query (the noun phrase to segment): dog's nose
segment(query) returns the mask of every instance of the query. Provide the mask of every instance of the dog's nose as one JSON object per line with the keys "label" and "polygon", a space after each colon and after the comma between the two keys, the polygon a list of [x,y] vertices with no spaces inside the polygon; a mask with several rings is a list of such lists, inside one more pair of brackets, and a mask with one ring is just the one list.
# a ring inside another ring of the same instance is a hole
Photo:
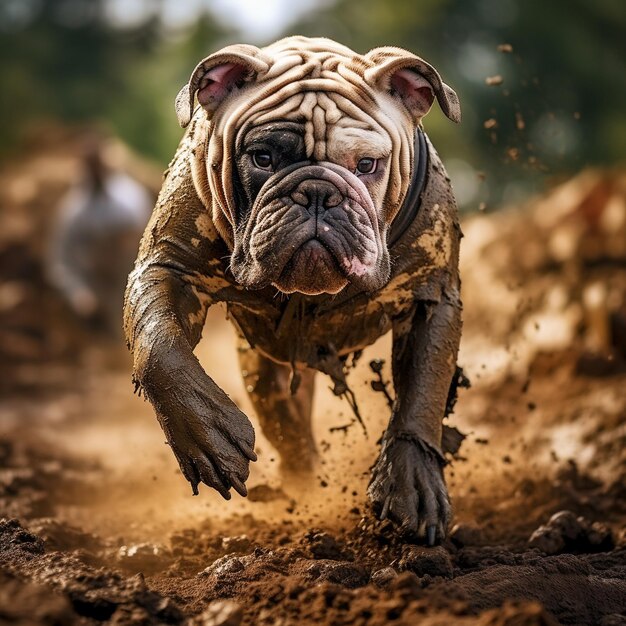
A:
{"label": "dog's nose", "polygon": [[319,211],[329,209],[339,205],[344,200],[342,196],[333,184],[325,181],[309,180],[302,182],[291,195],[292,200],[298,204],[310,210]]}

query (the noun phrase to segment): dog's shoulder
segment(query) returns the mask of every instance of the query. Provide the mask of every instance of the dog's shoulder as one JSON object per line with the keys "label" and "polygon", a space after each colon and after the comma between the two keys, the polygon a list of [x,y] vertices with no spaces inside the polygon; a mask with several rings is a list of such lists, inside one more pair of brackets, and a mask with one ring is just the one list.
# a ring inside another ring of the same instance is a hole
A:
{"label": "dog's shoulder", "polygon": [[395,292],[410,291],[414,299],[425,300],[438,300],[437,294],[439,287],[456,280],[458,273],[460,239],[462,235],[460,227],[457,206],[448,175],[435,149],[429,143],[429,160],[427,181],[421,196],[421,202],[416,216],[411,225],[400,239],[391,249],[391,276],[389,282],[380,292],[383,297],[393,296]]}
{"label": "dog's shoulder", "polygon": [[213,222],[210,210],[201,199],[194,178],[194,169],[199,150],[203,150],[205,129],[201,127],[202,119],[196,115],[187,129],[174,156],[163,175],[163,183],[149,222],[144,233],[138,258],[138,264],[143,261],[163,264],[179,268],[181,273],[212,274],[223,272],[222,263],[211,263],[212,259],[221,260],[228,252]]}

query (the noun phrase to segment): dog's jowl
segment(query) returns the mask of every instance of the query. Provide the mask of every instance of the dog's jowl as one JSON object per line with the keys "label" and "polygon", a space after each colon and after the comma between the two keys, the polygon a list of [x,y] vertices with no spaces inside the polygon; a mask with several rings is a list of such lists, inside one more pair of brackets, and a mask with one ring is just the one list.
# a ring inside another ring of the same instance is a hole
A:
{"label": "dog's jowl", "polygon": [[152,403],[180,467],[196,494],[201,481],[229,499],[231,487],[244,496],[250,461],[256,460],[252,423],[204,371],[192,351],[200,338],[208,307],[223,301],[240,336],[241,367],[248,372],[248,389],[264,433],[280,454],[282,471],[291,476],[312,473],[317,457],[310,423],[314,376],[319,371],[345,386],[344,359],[391,330],[393,334],[392,366],[395,400],[367,491],[377,516],[393,520],[401,533],[422,536],[431,544],[445,535],[451,511],[443,475],[442,420],[455,365],[461,330],[458,260],[460,235],[456,206],[445,170],[422,128],[422,120],[435,100],[451,121],[461,120],[457,96],[431,65],[405,50],[385,46],[361,55],[330,40],[290,37],[263,49],[247,45],[231,45],[201,61],[175,100],[179,123],[187,129],[169,169],[127,286],[124,327],[134,358],[134,379]]}

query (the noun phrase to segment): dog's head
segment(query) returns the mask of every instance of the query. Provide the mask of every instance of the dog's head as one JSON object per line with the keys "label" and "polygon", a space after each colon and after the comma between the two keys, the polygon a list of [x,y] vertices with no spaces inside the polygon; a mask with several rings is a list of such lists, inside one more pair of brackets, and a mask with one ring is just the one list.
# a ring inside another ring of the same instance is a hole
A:
{"label": "dog's head", "polygon": [[384,286],[390,274],[387,232],[405,197],[415,161],[413,134],[436,97],[444,113],[455,122],[461,120],[457,94],[443,82],[435,69],[420,58],[399,48],[377,48],[362,56],[330,40],[290,37],[263,49],[242,45],[230,46],[200,62],[178,96],[176,106],[180,124],[185,127],[193,116],[195,97],[208,114],[207,143],[202,159],[203,180],[195,185],[209,188],[203,198],[211,203],[214,223],[232,251],[231,268],[236,280],[248,288],[260,288],[272,284],[284,293],[336,293],[351,283],[369,292]]}

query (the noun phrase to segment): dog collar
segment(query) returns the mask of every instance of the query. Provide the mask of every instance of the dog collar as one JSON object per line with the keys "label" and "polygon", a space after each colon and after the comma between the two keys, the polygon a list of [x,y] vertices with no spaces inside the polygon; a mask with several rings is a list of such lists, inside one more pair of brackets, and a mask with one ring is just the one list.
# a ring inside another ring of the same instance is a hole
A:
{"label": "dog collar", "polygon": [[421,205],[422,197],[422,192],[426,184],[429,157],[429,153],[424,131],[418,127],[415,134],[414,145],[414,154],[418,160],[414,168],[410,184],[406,196],[398,213],[394,218],[391,225],[389,233],[389,247],[393,246],[405,233],[413,222],[416,217]]}

